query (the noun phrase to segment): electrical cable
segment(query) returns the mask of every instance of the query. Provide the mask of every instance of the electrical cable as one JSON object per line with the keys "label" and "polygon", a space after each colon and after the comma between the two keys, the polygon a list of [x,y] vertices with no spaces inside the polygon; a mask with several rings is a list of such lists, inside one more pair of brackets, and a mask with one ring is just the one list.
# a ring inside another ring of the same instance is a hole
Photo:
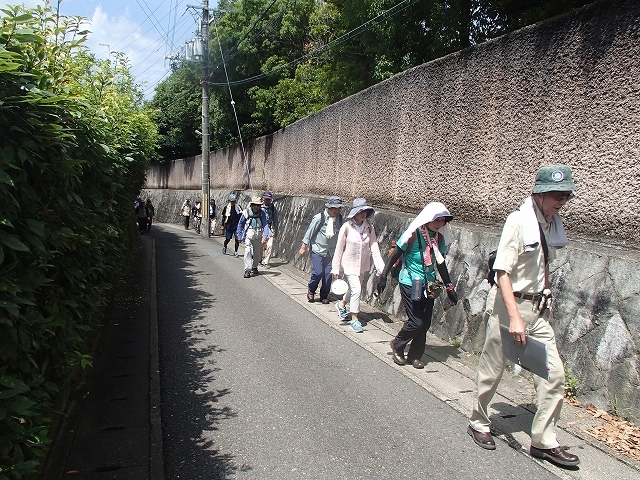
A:
{"label": "electrical cable", "polygon": [[[242,159],[246,167],[249,183],[250,190],[254,193],[248,162],[246,160],[246,155],[245,148],[241,131],[238,118],[232,91],[228,75],[226,64],[224,61],[224,56],[218,32],[218,27],[217,22],[214,15],[213,19],[214,21],[214,26],[219,47],[220,51],[221,58],[224,66],[225,75],[231,100],[231,103],[237,127],[241,146]],[[204,78],[203,81],[207,81]]]}

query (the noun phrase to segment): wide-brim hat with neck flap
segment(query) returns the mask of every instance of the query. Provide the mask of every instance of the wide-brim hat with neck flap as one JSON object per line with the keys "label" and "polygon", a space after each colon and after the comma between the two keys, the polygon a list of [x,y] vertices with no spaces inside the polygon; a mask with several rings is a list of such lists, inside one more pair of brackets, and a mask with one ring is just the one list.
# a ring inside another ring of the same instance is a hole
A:
{"label": "wide-brim hat with neck flap", "polygon": [[249,204],[250,205],[254,204],[259,205],[263,205],[263,201],[261,197],[259,196],[253,196],[250,201]]}
{"label": "wide-brim hat with neck flap", "polygon": [[365,198],[357,198],[353,201],[352,208],[347,217],[349,220],[359,213],[366,210],[367,212],[367,218],[371,217],[375,212],[374,208],[368,205]]}

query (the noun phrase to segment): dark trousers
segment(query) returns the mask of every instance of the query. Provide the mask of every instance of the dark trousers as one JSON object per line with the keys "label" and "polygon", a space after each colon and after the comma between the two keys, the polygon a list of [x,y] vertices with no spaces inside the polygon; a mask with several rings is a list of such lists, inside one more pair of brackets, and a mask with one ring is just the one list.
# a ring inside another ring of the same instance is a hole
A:
{"label": "dark trousers", "polygon": [[190,217],[188,216],[183,216],[184,220],[184,224],[186,230],[187,229],[189,228]]}
{"label": "dark trousers", "polygon": [[145,232],[147,227],[147,218],[145,217],[137,217],[139,230],[141,232]]}
{"label": "dark trousers", "polygon": [[311,257],[313,269],[308,286],[309,291],[315,293],[321,280],[322,280],[322,285],[320,291],[320,298],[325,299],[328,297],[331,285],[332,277],[331,273],[332,263],[332,259],[331,254],[323,257],[311,251]]}
{"label": "dark trousers", "polygon": [[234,252],[238,252],[239,243],[240,243],[235,233],[235,229],[233,230],[225,230],[225,235],[224,248],[226,249],[232,237],[235,237],[235,245]]}
{"label": "dark trousers", "polygon": [[411,287],[400,284],[400,289],[403,302],[408,318],[404,325],[398,334],[395,339],[395,346],[397,350],[403,351],[408,343],[412,342],[407,357],[409,360],[420,359],[424,354],[426,342],[426,334],[431,324],[432,315],[434,303],[434,299],[428,299],[423,295],[420,300],[414,301],[411,300]]}

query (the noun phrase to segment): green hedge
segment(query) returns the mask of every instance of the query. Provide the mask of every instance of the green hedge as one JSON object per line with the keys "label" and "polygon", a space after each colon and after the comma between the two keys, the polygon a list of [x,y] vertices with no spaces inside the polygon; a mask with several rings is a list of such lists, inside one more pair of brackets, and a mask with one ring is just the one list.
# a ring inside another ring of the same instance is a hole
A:
{"label": "green hedge", "polygon": [[[90,362],[88,338],[101,322],[109,294],[124,268],[134,247],[132,210],[133,200],[142,186],[146,164],[113,144],[114,126],[97,107],[73,94],[73,75],[69,70],[75,48],[82,54],[77,36],[71,41],[60,41],[66,32],[48,10],[27,11],[15,8],[3,11],[0,41],[0,479],[20,478],[35,471],[46,453],[54,406],[59,399],[61,389],[70,379],[74,371]],[[132,150],[136,148],[136,139],[119,139]]]}

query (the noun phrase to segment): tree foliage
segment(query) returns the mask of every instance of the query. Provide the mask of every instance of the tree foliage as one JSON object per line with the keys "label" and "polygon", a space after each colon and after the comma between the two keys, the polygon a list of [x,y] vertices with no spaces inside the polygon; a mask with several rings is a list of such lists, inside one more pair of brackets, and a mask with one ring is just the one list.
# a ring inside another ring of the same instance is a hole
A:
{"label": "tree foliage", "polygon": [[[222,15],[213,23],[210,31],[211,97],[211,148],[220,148],[238,142],[236,115],[243,137],[251,138],[271,133],[326,106],[407,69],[589,3],[588,0],[224,0],[218,4]],[[159,108],[162,128],[185,131],[185,138],[166,136],[162,154],[179,156],[179,144],[190,145],[198,140],[193,134],[193,126],[186,127],[192,119],[199,121],[199,110],[189,105],[189,114]],[[197,76],[179,83],[175,96],[201,91]],[[170,77],[158,91],[161,96],[166,97],[165,88],[174,82]],[[232,110],[230,91],[236,110]],[[154,98],[153,106],[161,106]],[[183,74],[178,70],[174,75],[178,77]]]}
{"label": "tree foliage", "polygon": [[70,381],[73,372],[90,362],[88,336],[99,324],[110,292],[125,266],[135,238],[132,233],[132,200],[142,187],[148,163],[156,151],[156,131],[147,111],[141,108],[142,98],[122,58],[114,63],[99,62],[82,47],[87,33],[80,30],[80,19],[58,17],[48,8],[6,7],[0,17],[0,141],[0,479],[21,478],[35,471],[47,448],[49,424],[63,385]]}

